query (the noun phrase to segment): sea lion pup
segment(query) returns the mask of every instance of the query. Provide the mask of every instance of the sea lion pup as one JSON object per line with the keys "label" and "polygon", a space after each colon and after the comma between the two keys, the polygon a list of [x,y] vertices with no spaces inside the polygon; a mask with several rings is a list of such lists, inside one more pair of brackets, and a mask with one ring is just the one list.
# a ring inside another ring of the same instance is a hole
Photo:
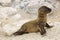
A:
{"label": "sea lion pup", "polygon": [[50,28],[51,26],[48,25],[47,20],[47,13],[50,13],[51,11],[51,9],[45,6],[43,6],[39,8],[38,11],[38,15],[37,19],[30,21],[22,25],[21,29],[20,29],[16,32],[12,34],[15,35],[21,35],[26,33],[39,32],[40,32],[42,36],[44,33],[45,35],[46,31],[44,27]]}

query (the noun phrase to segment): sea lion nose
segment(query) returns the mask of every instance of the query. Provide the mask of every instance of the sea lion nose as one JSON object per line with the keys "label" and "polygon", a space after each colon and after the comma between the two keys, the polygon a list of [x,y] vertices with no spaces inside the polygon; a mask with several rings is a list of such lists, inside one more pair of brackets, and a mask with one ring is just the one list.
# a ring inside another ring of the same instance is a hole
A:
{"label": "sea lion nose", "polygon": [[47,13],[50,13],[51,11],[51,9],[49,8],[47,8]]}

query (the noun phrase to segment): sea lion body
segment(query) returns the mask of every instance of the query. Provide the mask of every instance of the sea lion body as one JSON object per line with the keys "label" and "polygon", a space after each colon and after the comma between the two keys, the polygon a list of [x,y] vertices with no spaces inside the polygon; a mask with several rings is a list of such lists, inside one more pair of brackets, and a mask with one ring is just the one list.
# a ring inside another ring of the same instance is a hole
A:
{"label": "sea lion body", "polygon": [[46,33],[46,31],[44,27],[46,27],[50,28],[50,27],[47,23],[47,13],[50,13],[51,11],[51,9],[45,6],[43,6],[39,8],[38,13],[37,19],[30,21],[22,25],[21,29],[19,29],[16,33],[15,31],[14,35],[19,35],[27,33],[38,32],[42,33],[40,34],[42,35]]}

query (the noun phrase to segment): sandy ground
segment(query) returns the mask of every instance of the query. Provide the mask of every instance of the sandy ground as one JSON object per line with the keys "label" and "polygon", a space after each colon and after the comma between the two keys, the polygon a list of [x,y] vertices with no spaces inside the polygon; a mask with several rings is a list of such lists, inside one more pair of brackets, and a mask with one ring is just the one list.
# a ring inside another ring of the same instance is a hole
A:
{"label": "sandy ground", "polygon": [[47,29],[45,30],[47,31],[46,35],[42,35],[44,36],[40,35],[39,31],[38,33],[32,33],[21,35],[17,36],[11,35],[13,36],[7,36],[1,33],[0,34],[0,40],[60,40],[60,22],[56,22],[53,24],[53,28]]}

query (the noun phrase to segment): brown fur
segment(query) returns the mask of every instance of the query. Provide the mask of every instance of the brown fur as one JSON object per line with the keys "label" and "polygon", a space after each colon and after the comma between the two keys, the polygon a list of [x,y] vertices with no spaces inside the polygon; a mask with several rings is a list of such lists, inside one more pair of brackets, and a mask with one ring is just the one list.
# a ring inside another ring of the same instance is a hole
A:
{"label": "brown fur", "polygon": [[38,12],[38,16],[36,20],[30,21],[22,25],[21,29],[19,29],[16,33],[15,31],[14,35],[20,35],[26,33],[38,32],[42,33],[40,34],[42,35],[46,33],[46,30],[43,28],[46,27],[50,28],[50,27],[47,23],[47,13],[50,13],[51,11],[51,9],[45,6],[43,6],[39,8]]}

